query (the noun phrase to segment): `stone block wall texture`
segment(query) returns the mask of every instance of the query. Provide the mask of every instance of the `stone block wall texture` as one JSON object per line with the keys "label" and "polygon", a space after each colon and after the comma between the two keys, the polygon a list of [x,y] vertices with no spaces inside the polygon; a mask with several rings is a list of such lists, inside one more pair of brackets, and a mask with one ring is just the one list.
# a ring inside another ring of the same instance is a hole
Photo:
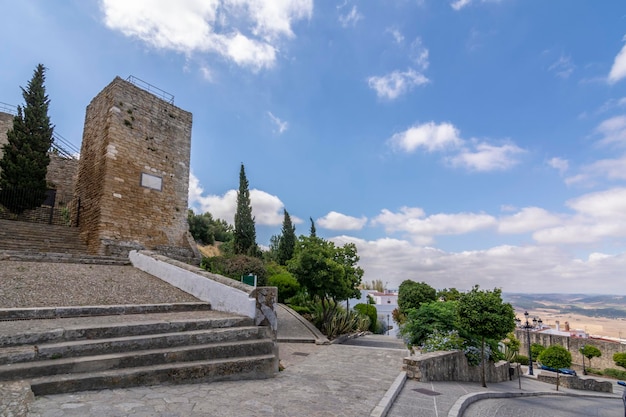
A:
{"label": "stone block wall texture", "polygon": [[[591,345],[596,347],[601,351],[602,355],[591,360],[591,367],[599,369],[611,368],[624,370],[616,365],[612,359],[614,354],[620,352],[626,352],[626,344],[603,339],[583,338],[579,338],[554,335],[538,332],[530,332],[530,345],[536,343],[548,347],[555,344],[565,347],[572,355],[572,367],[578,370],[582,370],[582,356],[579,349],[584,345]],[[521,341],[520,354],[524,355],[528,355],[528,349],[527,336],[525,330],[515,330],[515,336]],[[589,362],[585,357],[585,366],[589,368]],[[532,359],[536,362],[536,357]]]}
{"label": "stone block wall texture", "polygon": [[[576,376],[564,375],[559,375],[559,386],[572,389],[590,391],[598,392],[613,393],[613,384],[608,381],[600,381],[593,379],[581,379]],[[553,373],[545,374],[547,373],[541,373],[536,377],[540,381],[556,385],[557,379],[556,375]]]}
{"label": "stone block wall texture", "polygon": [[187,221],[188,189],[192,118],[191,114],[120,78],[116,78],[98,94],[87,107],[75,194],[80,200],[80,233],[91,253],[105,255],[122,255],[133,249],[148,249],[180,259],[191,259],[195,257],[189,241]]}
{"label": "stone block wall texture", "polygon": [[[462,351],[437,351],[404,358],[403,363],[403,370],[405,370],[408,378],[414,379],[422,382],[435,381],[481,382],[481,368],[478,366],[469,366],[467,359]],[[485,371],[486,382],[495,383],[509,380],[509,372],[510,364],[504,360],[497,363],[488,362]]]}
{"label": "stone block wall texture", "polygon": [[3,147],[8,141],[6,133],[13,125],[13,115],[8,113],[0,112],[0,160],[3,155]]}

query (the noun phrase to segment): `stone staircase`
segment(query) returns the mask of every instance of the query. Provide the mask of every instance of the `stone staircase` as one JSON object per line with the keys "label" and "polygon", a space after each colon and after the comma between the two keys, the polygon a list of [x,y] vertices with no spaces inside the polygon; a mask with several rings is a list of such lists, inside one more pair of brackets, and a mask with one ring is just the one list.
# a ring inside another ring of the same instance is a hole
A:
{"label": "stone staircase", "polygon": [[212,310],[208,303],[193,303],[144,305],[13,309],[0,309],[0,384],[4,381],[26,380],[36,395],[149,385],[268,378],[278,370],[278,355],[269,328],[255,326],[252,319]]}
{"label": "stone staircase", "polygon": [[93,263],[102,264],[129,264],[128,260],[124,258],[92,255],[88,254],[87,246],[80,240],[78,228],[64,226],[0,219],[0,260],[11,260],[57,262]]}

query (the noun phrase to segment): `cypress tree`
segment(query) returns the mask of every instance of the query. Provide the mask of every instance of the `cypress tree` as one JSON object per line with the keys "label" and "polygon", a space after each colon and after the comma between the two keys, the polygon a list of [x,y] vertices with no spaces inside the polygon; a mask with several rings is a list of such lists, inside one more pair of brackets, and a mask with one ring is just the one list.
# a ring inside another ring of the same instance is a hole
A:
{"label": "cypress tree", "polygon": [[316,237],[316,231],[315,224],[311,216],[310,219],[311,224],[310,229],[310,237]]}
{"label": "cypress tree", "polygon": [[25,210],[37,207],[45,200],[45,193],[47,189],[46,174],[50,160],[48,152],[52,144],[53,127],[50,122],[48,114],[49,99],[46,94],[44,85],[46,68],[40,63],[35,70],[32,78],[28,84],[27,89],[22,88],[22,95],[25,101],[25,107],[18,106],[18,111],[13,120],[13,127],[7,133],[8,143],[3,146],[3,157],[0,161],[0,203],[13,212],[19,214]]}
{"label": "cypress tree", "polygon": [[292,258],[294,253],[296,241],[295,226],[293,226],[289,213],[284,209],[284,218],[282,228],[282,234],[279,241],[278,248],[278,263],[282,265],[286,265],[286,262]]}
{"label": "cypress tree", "polygon": [[258,256],[258,250],[256,242],[255,220],[252,214],[252,209],[250,200],[249,185],[245,173],[244,164],[241,165],[239,180],[239,188],[237,196],[237,208],[234,220],[235,224],[234,239],[234,250],[235,254],[240,254],[252,256]]}

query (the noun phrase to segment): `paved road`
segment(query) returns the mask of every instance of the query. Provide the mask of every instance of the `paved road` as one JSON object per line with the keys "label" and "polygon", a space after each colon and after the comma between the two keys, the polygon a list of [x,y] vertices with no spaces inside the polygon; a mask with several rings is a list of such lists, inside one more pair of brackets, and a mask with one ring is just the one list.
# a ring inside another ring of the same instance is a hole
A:
{"label": "paved road", "polygon": [[624,407],[621,399],[550,396],[542,396],[540,397],[488,399],[478,401],[467,408],[462,417],[568,417],[578,416],[585,417],[612,417],[624,415]]}

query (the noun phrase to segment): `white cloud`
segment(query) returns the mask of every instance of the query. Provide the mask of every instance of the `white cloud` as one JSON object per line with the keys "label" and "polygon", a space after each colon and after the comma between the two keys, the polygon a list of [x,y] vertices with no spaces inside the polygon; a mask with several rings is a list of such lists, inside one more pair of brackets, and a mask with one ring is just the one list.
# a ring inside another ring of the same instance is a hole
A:
{"label": "white cloud", "polygon": [[268,111],[267,113],[273,123],[276,127],[277,129],[277,133],[280,134],[284,133],[287,130],[288,126],[288,122],[284,121],[283,121],[279,118],[275,116],[270,112]]}
{"label": "white cloud", "polygon": [[557,76],[561,78],[566,79],[574,72],[575,66],[571,61],[571,57],[567,56],[561,55],[558,60],[553,63],[548,69],[549,71],[554,72]]}
{"label": "white cloud", "polygon": [[599,144],[606,145],[626,145],[626,115],[619,115],[603,121],[594,131],[602,136]]}
{"label": "white cloud", "polygon": [[457,11],[458,11],[467,6],[471,3],[472,0],[457,0],[455,1],[454,1],[450,4],[453,9]]}
{"label": "white cloud", "polygon": [[612,84],[617,82],[626,77],[626,46],[625,44],[615,58],[612,66],[608,76],[608,82]]}
{"label": "white cloud", "polygon": [[417,243],[425,244],[429,244],[433,242],[435,236],[442,235],[459,235],[473,232],[496,226],[496,219],[492,216],[484,214],[467,213],[445,214],[435,214],[424,218],[424,211],[420,208],[416,208],[402,207],[399,212],[395,213],[387,209],[383,209],[380,214],[372,220],[372,225],[382,225],[387,233],[401,232],[410,235],[412,240]]}
{"label": "white cloud", "polygon": [[330,211],[327,215],[316,220],[316,224],[323,228],[333,230],[361,230],[367,222],[367,217],[363,217],[359,218],[346,215],[334,211]]}
{"label": "white cloud", "polygon": [[363,16],[359,13],[356,5],[353,5],[350,11],[344,15],[339,15],[339,21],[341,25],[345,28],[351,26],[355,26],[358,21],[363,19]]}
{"label": "white cloud", "polygon": [[255,70],[270,67],[274,64],[280,39],[294,37],[291,27],[292,22],[311,17],[313,8],[313,0],[181,0],[174,2],[163,0],[102,0],[101,5],[106,26],[127,36],[137,38],[155,48],[172,50],[189,55],[199,52],[217,54],[240,65]]}
{"label": "white cloud", "polygon": [[422,71],[427,69],[429,65],[429,51],[423,44],[421,38],[417,37],[411,45],[411,55],[413,60],[416,64]]}
{"label": "white cloud", "polygon": [[468,168],[468,169],[482,172],[498,170],[505,170],[510,168],[518,163],[516,156],[526,151],[513,144],[507,144],[500,146],[491,145],[483,142],[481,143],[476,143],[474,149],[465,149],[455,156],[448,158],[449,162],[454,166],[459,166]]}
{"label": "white cloud", "polygon": [[559,157],[553,157],[547,162],[549,166],[559,171],[560,174],[562,175],[568,170],[569,166],[569,162],[566,160]]}
{"label": "white cloud", "polygon": [[401,282],[407,279],[425,282],[438,289],[454,287],[460,290],[470,290],[475,283],[486,289],[495,288],[502,288],[504,292],[545,293],[549,292],[568,293],[585,293],[626,294],[626,289],[615,286],[615,277],[621,276],[626,267],[626,254],[612,256],[599,253],[592,254],[585,260],[574,258],[555,247],[543,246],[498,246],[485,250],[457,252],[447,252],[439,249],[412,244],[408,241],[388,238],[370,241],[347,236],[339,236],[332,239],[338,245],[354,243],[357,247],[360,258],[359,265],[366,271],[363,280],[383,279],[389,282],[389,288],[398,288]]}
{"label": "white cloud", "polygon": [[590,183],[596,178],[614,180],[626,180],[626,171],[624,168],[626,165],[626,155],[622,155],[621,157],[615,158],[603,159],[582,167],[580,173],[565,179],[566,185]]}
{"label": "white cloud", "polygon": [[214,80],[214,75],[210,68],[205,66],[202,66],[200,69],[202,76],[206,81],[213,82]]}
{"label": "white cloud", "polygon": [[461,146],[463,142],[459,135],[459,131],[455,126],[450,123],[445,123],[437,124],[433,121],[419,125],[415,125],[404,131],[394,134],[388,141],[392,147],[409,153],[414,151],[419,148],[423,148],[429,152],[440,151],[447,149],[453,149]]}
{"label": "white cloud", "polygon": [[[224,195],[203,195],[204,191],[196,175],[190,174],[189,193],[189,205],[194,208],[197,213],[210,212],[214,218],[226,220],[229,224],[234,224],[234,216],[236,211],[237,197],[237,190],[228,190]],[[250,189],[250,200],[252,208],[252,213],[255,219],[256,225],[263,225],[276,226],[282,224],[284,217],[283,213],[284,205],[278,197],[257,189]],[[295,225],[303,221],[295,216],[291,216],[292,221]]]}
{"label": "white cloud", "polygon": [[390,28],[386,30],[392,35],[396,43],[401,44],[404,40],[405,39],[403,34],[398,30],[396,29]]}
{"label": "white cloud", "polygon": [[548,227],[552,227],[561,223],[561,219],[557,216],[550,213],[544,209],[537,207],[527,207],[510,216],[503,217],[499,220],[498,229],[499,233],[512,234],[519,234],[531,232]]}
{"label": "white cloud", "polygon": [[368,83],[369,87],[376,91],[378,97],[390,100],[398,98],[399,96],[408,92],[417,86],[423,85],[428,83],[429,79],[422,74],[412,69],[403,72],[399,71],[393,71],[393,72],[383,76],[372,76],[368,78]]}
{"label": "white cloud", "polygon": [[605,239],[623,239],[626,235],[626,188],[614,188],[608,190],[587,194],[567,202],[566,205],[575,211],[574,215],[570,217],[566,223],[560,226],[537,231],[533,236],[536,241],[545,244],[575,244],[596,242]]}

